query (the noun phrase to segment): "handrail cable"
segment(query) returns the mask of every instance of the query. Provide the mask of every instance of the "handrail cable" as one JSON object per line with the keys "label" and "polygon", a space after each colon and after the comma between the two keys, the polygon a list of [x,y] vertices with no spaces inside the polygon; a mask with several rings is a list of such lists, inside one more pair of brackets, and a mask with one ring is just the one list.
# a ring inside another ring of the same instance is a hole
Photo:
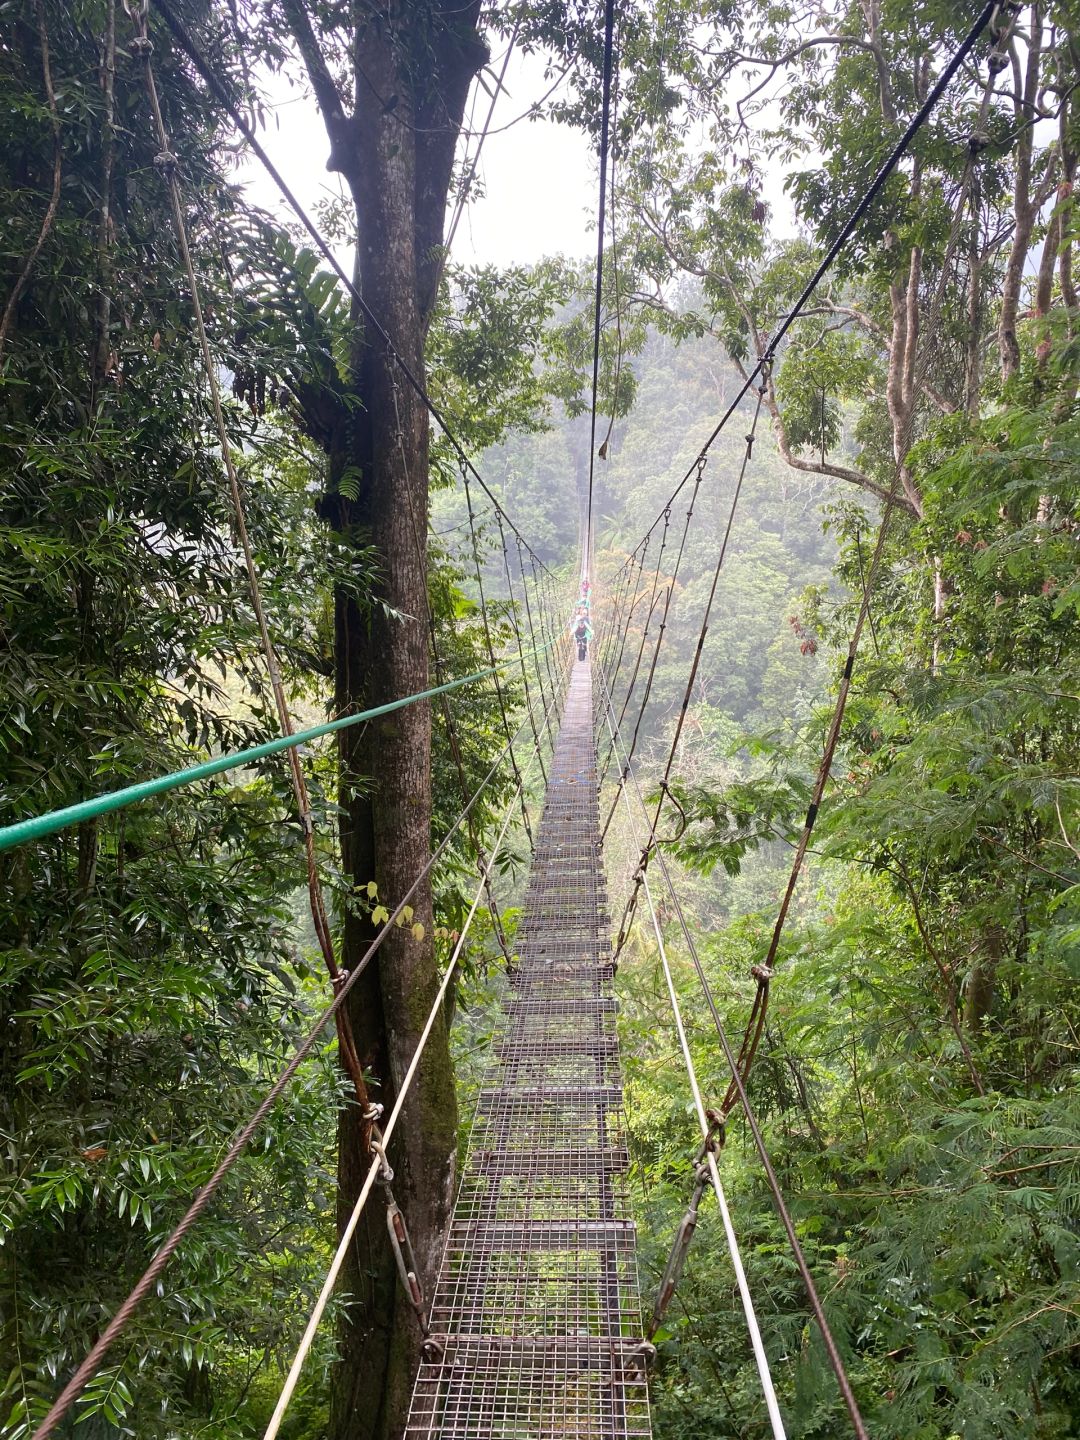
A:
{"label": "handrail cable", "polygon": [[[201,1186],[185,1214],[158,1248],[147,1267],[65,1386],[30,1440],[47,1440],[100,1367],[110,1349],[223,1183],[223,1181],[316,1044],[323,1031],[337,1013],[426,877],[450,846],[451,841],[501,767],[509,747],[504,747],[473,793],[467,805],[462,809],[356,964],[344,977],[332,1000],[310,1028],[248,1121],[241,1127],[208,1180]],[[529,722],[524,719],[514,736],[515,743]]]}
{"label": "handrail cable", "polygon": [[[807,1262],[755,1113],[752,1107],[699,953],[694,935],[673,882],[663,849],[659,848],[656,855],[686,946],[728,1067],[734,1081],[755,1149],[762,1164],[768,1186],[825,1347],[827,1358],[836,1379],[857,1439],[869,1440],[847,1373]],[[648,812],[638,779],[631,762],[626,760],[626,770],[635,788],[642,814],[648,819]]]}
{"label": "handrail cable", "polygon": [[614,32],[615,0],[605,0],[601,132],[599,156],[598,232],[595,285],[590,422],[590,443],[583,571],[587,578],[591,573],[593,558],[593,500],[602,316],[602,297],[608,169],[614,57]]}
{"label": "handrail cable", "polygon": [[660,521],[663,512],[679,495],[765,367],[774,361],[779,344],[801,313],[878,196],[907,150],[987,26],[995,27],[999,14],[1010,15],[1013,0],[987,0],[981,11],[936,82],[881,166],[794,304],[781,321],[742,385],[660,512],[647,529],[649,534]]}
{"label": "handrail cable", "polygon": [[411,367],[394,345],[388,333],[376,316],[354,280],[348,275],[319,230],[273,163],[248,122],[232,99],[226,86],[214,71],[196,43],[173,11],[168,0],[152,0],[172,34],[273,181],[285,201],[308,233],[351,297],[361,309],[366,321],[378,336],[385,350],[441,430],[461,464],[467,467],[492,504],[501,510],[509,526],[533,553],[511,517],[488,486],[471,460],[442,410],[434,401]]}
{"label": "handrail cable", "polygon": [[[138,782],[101,795],[0,827],[0,852],[42,838],[101,815],[113,812],[138,802],[246,765],[348,728],[395,712],[417,702],[431,699],[490,677],[493,667],[487,667],[438,686],[346,716],[329,721],[145,781]],[[555,637],[525,655],[551,650],[559,637]],[[519,663],[517,657],[507,657],[494,668],[503,670]]]}
{"label": "handrail cable", "polygon": [[376,1181],[392,1174],[384,1151],[398,1123],[406,1098],[418,1071],[421,1058],[456,971],[460,956],[513,815],[518,796],[540,753],[539,746],[535,746],[533,752],[517,779],[515,792],[507,803],[499,832],[483,868],[482,876],[446,967],[438,990],[384,1125],[382,1146],[372,1157],[359,1193],[328,1269],[262,1440],[274,1440],[293,1396],[305,1362],[351,1246],[356,1229]]}
{"label": "handrail cable", "polygon": [[[785,1440],[785,1431],[755,1309],[717,1163],[715,1126],[706,1109],[686,1032],[682,1011],[663,934],[646,876],[644,891],[672,1009],[673,1018],[702,1138],[702,1162],[708,1166],[709,1175],[717,1200],[750,1338],[774,1437],[778,1440]],[[600,678],[604,702],[605,718],[613,749],[617,747],[619,735],[606,679],[601,672]],[[622,795],[633,844],[638,845],[639,835],[629,796],[623,786]],[[642,801],[642,813],[647,822],[648,817]],[[636,775],[630,768],[636,785]]]}

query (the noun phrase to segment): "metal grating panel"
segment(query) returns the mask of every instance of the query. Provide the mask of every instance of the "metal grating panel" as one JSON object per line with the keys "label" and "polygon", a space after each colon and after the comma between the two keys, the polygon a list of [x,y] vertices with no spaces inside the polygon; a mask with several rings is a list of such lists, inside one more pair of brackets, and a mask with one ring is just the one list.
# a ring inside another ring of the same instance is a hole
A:
{"label": "metal grating panel", "polygon": [[651,1437],[636,1269],[635,1237],[625,1178],[627,1167],[606,892],[600,856],[589,665],[577,664],[573,674],[554,756],[518,942],[518,964],[509,979],[489,1073],[482,1091],[431,1311],[432,1346],[426,1351],[416,1380],[406,1435],[417,1440],[647,1440]]}

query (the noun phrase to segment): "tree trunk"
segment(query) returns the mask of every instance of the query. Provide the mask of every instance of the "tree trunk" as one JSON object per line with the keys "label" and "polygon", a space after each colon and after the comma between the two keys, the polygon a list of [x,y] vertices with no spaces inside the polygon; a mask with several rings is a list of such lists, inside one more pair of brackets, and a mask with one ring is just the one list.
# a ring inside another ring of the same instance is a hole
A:
{"label": "tree trunk", "polygon": [[1020,129],[1016,142],[1013,201],[1014,231],[1003,284],[998,334],[1002,381],[1008,381],[1019,365],[1020,353],[1017,328],[1025,262],[1029,251],[1037,209],[1032,202],[1031,193],[1034,127],[1025,122],[1035,106],[1039,85],[1042,38],[1042,6],[1037,0],[1030,8],[1030,23],[1026,62],[1022,79],[1015,43],[1011,48],[1013,61],[1013,82],[1017,97],[1014,102],[1015,123]]}
{"label": "tree trunk", "polygon": [[[436,297],[439,255],[455,148],[470,81],[487,54],[476,31],[480,4],[404,4],[353,11],[355,28],[347,37],[319,34],[304,0],[288,0],[284,7],[318,100],[331,143],[330,167],[344,173],[355,205],[359,240],[357,272],[366,304],[413,375],[422,381],[424,340]],[[357,313],[352,378],[355,404],[330,449],[330,486],[322,512],[347,542],[374,547],[378,568],[371,605],[362,609],[351,590],[337,594],[335,704],[339,714],[427,689],[426,565],[412,532],[412,516],[424,545],[428,508],[428,414],[373,325]],[[431,712],[424,702],[340,736],[341,861],[357,892],[375,880],[380,903],[391,910],[403,899],[431,849]],[[332,1440],[390,1440],[402,1431],[421,1337],[418,1323],[399,1285],[387,1237],[385,1198],[376,1186],[343,1272],[339,1297],[346,1300],[331,1410]],[[395,928],[350,996],[349,1011],[360,1059],[371,1077],[372,1098],[390,1109],[438,989],[429,881],[411,898],[414,925]],[[452,1200],[457,1133],[457,1113],[446,1023],[438,1022],[390,1149],[395,1197],[404,1211],[427,1297],[431,1292]],[[339,1226],[350,1214],[370,1161],[354,1109],[345,1110],[339,1122]],[[351,971],[376,932],[360,908],[345,916],[341,964]],[[325,59],[325,40],[334,38],[356,66],[351,109],[348,113]]]}

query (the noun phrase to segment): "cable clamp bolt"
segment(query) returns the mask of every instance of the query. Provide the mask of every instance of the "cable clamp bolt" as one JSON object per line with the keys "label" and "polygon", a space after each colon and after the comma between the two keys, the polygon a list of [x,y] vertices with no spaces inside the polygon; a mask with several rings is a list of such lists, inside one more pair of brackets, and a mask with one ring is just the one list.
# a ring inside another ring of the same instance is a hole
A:
{"label": "cable clamp bolt", "polygon": [[726,1120],[722,1113],[709,1107],[706,1111],[706,1118],[709,1123],[709,1131],[703,1143],[701,1154],[702,1158],[699,1168],[699,1178],[703,1178],[700,1171],[707,1171],[707,1157],[709,1153],[716,1154],[723,1149],[726,1143]]}
{"label": "cable clamp bolt", "polygon": [[643,1370],[647,1370],[655,1361],[657,1352],[655,1345],[646,1340],[642,1340],[639,1344],[635,1345],[631,1353],[631,1361],[639,1363]]}

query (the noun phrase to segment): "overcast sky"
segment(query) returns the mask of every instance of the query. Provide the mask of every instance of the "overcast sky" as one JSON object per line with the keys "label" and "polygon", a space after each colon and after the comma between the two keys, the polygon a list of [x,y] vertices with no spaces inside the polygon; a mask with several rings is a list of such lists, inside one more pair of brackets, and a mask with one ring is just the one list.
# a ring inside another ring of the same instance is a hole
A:
{"label": "overcast sky", "polygon": [[[518,119],[551,88],[540,56],[511,55],[504,88],[497,101],[490,132],[483,146],[478,173],[484,196],[469,203],[456,235],[452,252],[459,263],[529,263],[559,252],[578,259],[594,253],[597,168],[595,153],[584,136],[570,127],[546,120]],[[314,101],[278,80],[272,92],[275,103],[262,138],[272,158],[305,205],[312,209],[319,199],[339,191],[341,178],[326,172],[327,140]],[[257,203],[286,218],[275,187],[254,158],[244,158],[238,171]],[[765,195],[773,209],[773,233],[790,233],[793,215],[782,189],[783,175],[766,170]],[[481,130],[490,104],[488,93],[476,87],[466,109],[466,128]],[[500,70],[502,56],[496,53],[491,68]]]}
{"label": "overcast sky", "polygon": [[[558,251],[574,257],[590,254],[596,239],[589,227],[596,203],[596,161],[584,136],[566,126],[527,118],[496,134],[543,96],[551,82],[545,81],[543,59],[512,54],[503,92],[496,103],[491,132],[483,145],[478,174],[485,196],[470,203],[458,229],[453,249],[455,258],[462,263],[530,263]],[[262,138],[271,158],[308,208],[327,195],[337,193],[341,180],[324,169],[328,145],[314,101],[281,83]],[[244,158],[238,173],[259,205],[286,218],[275,187],[254,158]],[[466,124],[479,131],[487,114],[490,98],[480,89],[467,107]]]}

